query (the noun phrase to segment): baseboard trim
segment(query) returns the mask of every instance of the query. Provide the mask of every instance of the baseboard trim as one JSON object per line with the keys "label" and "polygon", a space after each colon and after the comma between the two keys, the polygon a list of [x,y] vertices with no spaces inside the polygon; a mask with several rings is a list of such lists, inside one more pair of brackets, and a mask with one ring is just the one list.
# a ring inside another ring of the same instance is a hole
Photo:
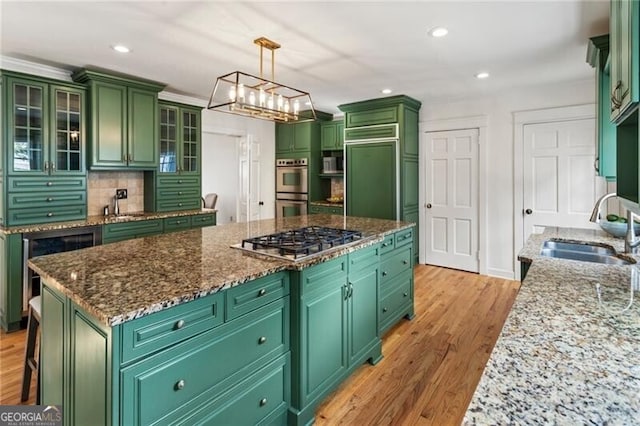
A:
{"label": "baseboard trim", "polygon": [[502,278],[511,280],[515,280],[515,274],[513,271],[509,270],[493,268],[488,268],[487,271],[487,275],[490,276]]}

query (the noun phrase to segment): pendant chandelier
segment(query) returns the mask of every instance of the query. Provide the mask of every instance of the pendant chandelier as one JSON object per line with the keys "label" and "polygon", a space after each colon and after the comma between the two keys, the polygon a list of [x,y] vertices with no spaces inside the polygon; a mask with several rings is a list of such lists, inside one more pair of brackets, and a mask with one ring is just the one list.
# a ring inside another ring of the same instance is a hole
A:
{"label": "pendant chandelier", "polygon": [[[260,58],[260,77],[239,71],[234,72],[218,77],[208,104],[208,109],[239,115],[269,120],[277,122],[300,122],[316,120],[316,116],[309,93],[275,82],[275,51],[280,45],[264,37],[260,37],[253,42],[259,46]],[[263,78],[263,53],[265,49],[271,51],[271,80]]]}

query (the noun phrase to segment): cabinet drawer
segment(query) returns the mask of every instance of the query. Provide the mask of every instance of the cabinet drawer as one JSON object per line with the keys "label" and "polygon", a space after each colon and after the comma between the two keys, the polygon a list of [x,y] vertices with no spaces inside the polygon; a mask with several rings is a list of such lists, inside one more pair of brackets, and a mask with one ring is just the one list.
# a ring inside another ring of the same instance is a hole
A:
{"label": "cabinet drawer", "polygon": [[47,208],[60,206],[79,205],[86,205],[86,191],[65,191],[61,192],[56,190],[48,192],[17,192],[7,194],[9,208]]}
{"label": "cabinet drawer", "polygon": [[411,288],[412,280],[402,282],[393,292],[391,292],[380,300],[380,314],[379,319],[380,329],[385,328],[398,318],[408,305],[410,305],[412,300]]}
{"label": "cabinet drawer", "polygon": [[165,197],[169,197],[177,199],[182,198],[193,198],[195,197],[200,198],[201,191],[199,187],[194,187],[186,186],[182,187],[178,186],[179,187],[164,187],[158,190],[158,195],[161,199]]}
{"label": "cabinet drawer", "polygon": [[377,139],[398,139],[398,128],[397,124],[389,124],[391,125],[373,126],[363,127],[348,129],[345,130],[345,140],[348,141],[360,140]]}
{"label": "cabinet drawer", "polygon": [[201,201],[200,196],[196,198],[175,198],[159,199],[157,211],[166,211],[187,210],[191,210],[201,208]]}
{"label": "cabinet drawer", "polygon": [[163,226],[162,219],[154,219],[152,220],[142,220],[122,223],[108,224],[104,225],[103,230],[103,243],[106,243],[147,236],[159,234],[163,232]]}
{"label": "cabinet drawer", "polygon": [[413,242],[413,228],[409,228],[395,233],[395,246],[396,248],[409,244]]}
{"label": "cabinet drawer", "polygon": [[283,298],[255,311],[240,319],[235,320],[200,334],[121,370],[121,391],[122,424],[168,424],[190,413],[226,390],[240,378],[252,374],[273,357],[281,355],[288,351],[288,299]]}
{"label": "cabinet drawer", "polygon": [[225,316],[227,321],[238,317],[289,294],[289,277],[288,273],[282,272],[257,279],[251,282],[239,285],[231,288],[226,291],[226,295]]}
{"label": "cabinet drawer", "polygon": [[194,336],[202,332],[222,324],[224,320],[223,312],[224,298],[223,293],[217,293],[212,295],[140,318],[123,324],[121,334],[122,362],[127,363],[141,357],[145,356]]}
{"label": "cabinet drawer", "polygon": [[309,207],[309,213],[313,214],[317,214],[324,213],[323,209],[321,206],[310,204]]}
{"label": "cabinet drawer", "polygon": [[192,216],[192,227],[195,228],[200,227],[211,226],[216,224],[216,213],[212,214],[206,214],[196,215]]}
{"label": "cabinet drawer", "polygon": [[39,177],[23,178],[9,177],[7,181],[8,182],[7,191],[10,192],[26,192],[31,191],[38,192],[49,191],[86,190],[86,177],[52,177]]}
{"label": "cabinet drawer", "polygon": [[398,109],[395,105],[391,107],[386,107],[374,109],[369,109],[364,111],[350,112],[346,112],[346,121],[345,126],[348,128],[352,127],[365,126],[380,124],[396,123],[399,121],[398,116]]}
{"label": "cabinet drawer", "polygon": [[407,247],[385,257],[382,261],[380,266],[381,274],[381,286],[402,272],[407,270],[411,270],[412,266],[411,251],[411,247]]}
{"label": "cabinet drawer", "polygon": [[183,230],[191,228],[192,224],[191,216],[182,216],[178,217],[164,218],[163,223],[165,233],[175,231]]}
{"label": "cabinet drawer", "polygon": [[301,277],[302,293],[307,294],[311,292],[317,292],[330,291],[336,287],[346,284],[346,280],[348,272],[348,267],[347,256],[341,256],[341,257],[322,263],[313,266],[302,271]]}
{"label": "cabinet drawer", "polygon": [[386,236],[385,237],[383,241],[382,240],[380,254],[382,255],[391,251],[393,251],[394,247],[395,235],[391,234]]}
{"label": "cabinet drawer", "polygon": [[8,209],[8,215],[7,225],[13,226],[18,225],[34,224],[65,221],[79,220],[86,219],[87,213],[86,208],[86,204],[81,204],[77,205],[51,206],[35,208],[13,209]]}
{"label": "cabinet drawer", "polygon": [[289,383],[290,366],[288,353],[263,368],[255,374],[205,406],[192,416],[180,419],[180,425],[206,424],[215,425],[259,425],[265,424],[281,425],[286,424],[286,415],[290,400]]}
{"label": "cabinet drawer", "polygon": [[174,186],[189,186],[199,188],[201,187],[201,176],[170,175],[166,176],[164,174],[160,174],[157,179],[157,185],[160,189],[161,187]]}
{"label": "cabinet drawer", "polygon": [[349,263],[349,273],[355,272],[359,270],[370,266],[379,262],[379,252],[380,248],[379,244],[375,244],[375,245],[361,249],[351,253],[348,255]]}

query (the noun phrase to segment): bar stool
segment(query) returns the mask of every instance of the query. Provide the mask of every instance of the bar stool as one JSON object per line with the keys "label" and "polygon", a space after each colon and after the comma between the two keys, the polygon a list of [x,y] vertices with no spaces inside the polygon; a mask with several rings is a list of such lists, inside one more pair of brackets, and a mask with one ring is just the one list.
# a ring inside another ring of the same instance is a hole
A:
{"label": "bar stool", "polygon": [[40,398],[39,389],[40,385],[39,364],[39,355],[37,360],[34,355],[37,341],[39,327],[41,319],[41,296],[37,296],[30,299],[29,304],[27,338],[25,353],[24,369],[22,385],[22,392],[21,401],[25,401],[29,399],[30,388],[32,373],[33,371],[37,375],[36,400],[36,404],[40,405]]}

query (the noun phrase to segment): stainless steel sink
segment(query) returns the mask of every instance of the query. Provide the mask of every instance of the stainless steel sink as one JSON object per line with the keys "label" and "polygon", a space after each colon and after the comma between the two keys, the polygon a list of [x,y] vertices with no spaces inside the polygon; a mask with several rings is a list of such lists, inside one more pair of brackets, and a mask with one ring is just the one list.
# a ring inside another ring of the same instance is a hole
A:
{"label": "stainless steel sink", "polygon": [[635,260],[617,255],[613,248],[587,244],[556,241],[545,241],[540,254],[543,256],[564,259],[614,265],[625,265],[636,264]]}

